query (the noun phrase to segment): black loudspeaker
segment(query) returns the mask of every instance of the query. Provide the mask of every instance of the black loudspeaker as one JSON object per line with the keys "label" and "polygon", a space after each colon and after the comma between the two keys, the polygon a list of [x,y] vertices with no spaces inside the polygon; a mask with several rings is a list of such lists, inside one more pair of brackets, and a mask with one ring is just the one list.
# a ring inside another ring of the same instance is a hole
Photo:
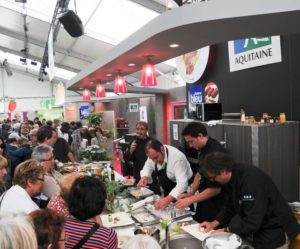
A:
{"label": "black loudspeaker", "polygon": [[80,19],[74,11],[70,10],[68,10],[68,11],[62,14],[59,18],[60,21],[63,25],[66,31],[73,37],[78,37],[84,34],[84,29],[82,23]]}

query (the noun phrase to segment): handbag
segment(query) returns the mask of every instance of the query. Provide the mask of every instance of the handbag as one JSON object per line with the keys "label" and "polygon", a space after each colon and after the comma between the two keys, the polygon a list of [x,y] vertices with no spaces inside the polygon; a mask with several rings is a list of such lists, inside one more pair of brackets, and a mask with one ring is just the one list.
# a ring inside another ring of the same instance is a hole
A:
{"label": "handbag", "polygon": [[80,249],[82,245],[86,242],[99,227],[99,224],[95,223],[93,226],[86,234],[73,248],[74,249]]}

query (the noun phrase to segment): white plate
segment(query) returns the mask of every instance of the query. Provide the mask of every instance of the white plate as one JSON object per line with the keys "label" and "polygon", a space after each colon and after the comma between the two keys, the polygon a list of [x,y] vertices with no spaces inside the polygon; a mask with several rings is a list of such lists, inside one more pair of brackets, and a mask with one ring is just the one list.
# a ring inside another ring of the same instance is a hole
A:
{"label": "white plate", "polygon": [[200,231],[199,227],[199,223],[195,223],[197,224],[186,225],[188,226],[183,226],[182,229],[193,236],[201,241],[202,241],[207,237],[209,236],[211,232],[205,233]]}
{"label": "white plate", "polygon": [[102,220],[103,226],[111,228],[114,227],[126,226],[129,225],[134,224],[134,222],[130,215],[124,212],[119,212],[117,213],[111,214],[113,222],[109,222],[109,215],[102,215],[100,216]]}

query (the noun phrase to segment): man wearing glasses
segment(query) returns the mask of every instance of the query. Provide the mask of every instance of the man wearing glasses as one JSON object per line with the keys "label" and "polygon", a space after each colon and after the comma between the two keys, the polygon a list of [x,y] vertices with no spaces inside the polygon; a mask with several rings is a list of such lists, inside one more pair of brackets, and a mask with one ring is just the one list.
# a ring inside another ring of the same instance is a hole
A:
{"label": "man wearing glasses", "polygon": [[43,194],[49,198],[50,198],[56,193],[60,191],[60,188],[59,183],[62,176],[59,172],[54,169],[55,164],[53,152],[53,148],[48,145],[44,144],[38,146],[34,148],[32,155],[32,159],[34,159],[40,162],[43,167],[45,171],[45,182],[42,191]]}
{"label": "man wearing glasses", "polygon": [[283,249],[288,248],[288,242],[286,235],[289,237],[290,241],[294,240],[300,233],[300,227],[290,208],[272,180],[269,176],[257,167],[250,165],[239,163],[234,163],[232,159],[228,154],[220,152],[213,152],[205,157],[203,163],[203,167],[209,179],[225,186],[227,195],[226,201],[221,210],[214,220],[210,222],[205,221],[199,225],[204,228],[204,232],[208,232],[218,226],[222,228],[215,231],[214,233],[223,232],[230,232],[238,234],[243,238],[253,236],[253,240],[252,244],[255,249],[263,249],[270,248]]}
{"label": "man wearing glasses", "polygon": [[34,201],[30,198],[40,194],[43,187],[44,181],[44,169],[38,161],[34,160],[28,160],[20,164],[19,164],[15,170],[14,179],[14,185],[10,189],[3,193],[0,199],[0,211],[5,211],[17,213],[25,213],[27,214],[39,208]]}

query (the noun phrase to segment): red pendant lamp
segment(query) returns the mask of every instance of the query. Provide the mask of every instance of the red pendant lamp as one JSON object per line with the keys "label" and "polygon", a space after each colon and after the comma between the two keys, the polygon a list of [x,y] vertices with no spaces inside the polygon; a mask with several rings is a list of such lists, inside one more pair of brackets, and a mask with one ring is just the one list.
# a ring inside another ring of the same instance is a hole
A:
{"label": "red pendant lamp", "polygon": [[105,91],[104,84],[102,83],[100,83],[96,85],[96,91],[95,93],[96,97],[106,97],[106,93]]}
{"label": "red pendant lamp", "polygon": [[86,89],[84,89],[82,93],[82,97],[83,101],[90,101],[91,99],[91,94],[90,90]]}
{"label": "red pendant lamp", "polygon": [[119,75],[115,78],[114,91],[114,93],[126,93],[127,91],[127,86],[125,80],[125,78]]}
{"label": "red pendant lamp", "polygon": [[147,64],[143,65],[142,70],[141,82],[141,86],[157,86],[157,80],[156,76],[155,69],[154,65],[149,61]]}

